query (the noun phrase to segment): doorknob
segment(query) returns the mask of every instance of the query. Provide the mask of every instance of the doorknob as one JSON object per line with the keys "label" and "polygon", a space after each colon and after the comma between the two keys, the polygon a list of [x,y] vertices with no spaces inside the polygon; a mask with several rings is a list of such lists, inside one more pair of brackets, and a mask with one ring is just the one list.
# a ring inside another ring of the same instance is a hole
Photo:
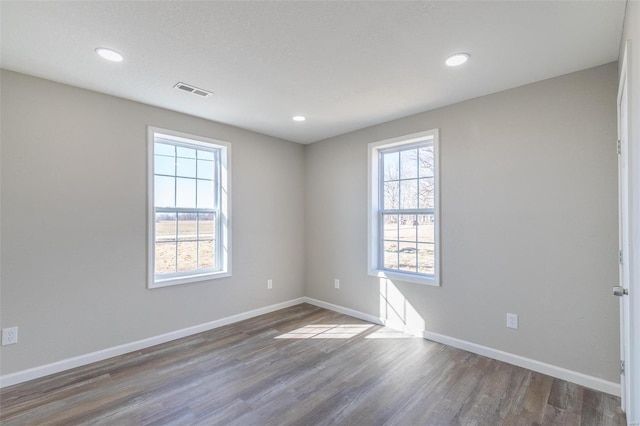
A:
{"label": "doorknob", "polygon": [[624,288],[620,286],[614,286],[613,289],[613,294],[616,296],[622,297],[624,295],[628,295],[628,289]]}

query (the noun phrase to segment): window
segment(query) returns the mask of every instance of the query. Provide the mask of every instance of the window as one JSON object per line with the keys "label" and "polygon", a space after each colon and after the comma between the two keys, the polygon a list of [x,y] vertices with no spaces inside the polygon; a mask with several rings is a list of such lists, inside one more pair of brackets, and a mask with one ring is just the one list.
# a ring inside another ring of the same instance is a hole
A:
{"label": "window", "polygon": [[372,275],[410,282],[439,285],[439,234],[438,193],[438,130],[433,130],[369,144],[369,273]]}
{"label": "window", "polygon": [[230,276],[230,184],[230,147],[229,143],[149,127],[149,187],[148,191],[149,205],[149,274],[148,284],[150,288],[161,287]]}

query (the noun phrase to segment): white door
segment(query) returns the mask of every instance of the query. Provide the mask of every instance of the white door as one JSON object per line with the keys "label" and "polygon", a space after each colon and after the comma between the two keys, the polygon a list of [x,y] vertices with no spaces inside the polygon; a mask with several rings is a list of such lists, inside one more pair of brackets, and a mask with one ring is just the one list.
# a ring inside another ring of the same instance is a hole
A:
{"label": "white door", "polygon": [[627,50],[625,48],[618,94],[618,152],[619,188],[619,250],[620,255],[619,276],[619,284],[614,289],[614,294],[620,297],[620,321],[621,367],[621,396],[622,408],[626,411],[632,408],[630,382],[630,376],[628,372],[632,370],[632,359],[630,355],[631,345],[631,335],[629,315],[630,309],[630,299],[628,295],[631,283],[630,276],[630,254],[629,203],[629,195],[628,130],[629,126],[628,117],[628,105]]}

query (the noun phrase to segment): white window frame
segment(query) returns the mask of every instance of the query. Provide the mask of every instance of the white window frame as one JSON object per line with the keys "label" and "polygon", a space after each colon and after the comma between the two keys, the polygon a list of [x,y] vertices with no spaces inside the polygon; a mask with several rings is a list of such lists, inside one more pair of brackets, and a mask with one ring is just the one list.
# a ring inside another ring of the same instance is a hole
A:
{"label": "white window frame", "polygon": [[[147,168],[147,215],[148,233],[147,250],[148,254],[147,277],[147,287],[151,289],[223,278],[231,276],[231,143],[205,137],[154,127],[148,125]],[[218,202],[219,226],[217,230],[216,249],[217,263],[221,267],[214,271],[173,274],[160,278],[155,275],[155,207],[154,196],[155,192],[154,183],[154,145],[156,135],[194,146],[219,149],[220,155],[220,163],[218,195]]]}
{"label": "white window frame", "polygon": [[[434,129],[370,143],[368,145],[368,270],[369,275],[388,279],[435,286],[440,286],[440,232],[439,169],[439,129]],[[434,153],[434,223],[434,275],[388,270],[383,268],[382,261],[383,246],[382,237],[382,201],[380,188],[381,184],[380,155],[381,151],[415,144],[432,140]]]}

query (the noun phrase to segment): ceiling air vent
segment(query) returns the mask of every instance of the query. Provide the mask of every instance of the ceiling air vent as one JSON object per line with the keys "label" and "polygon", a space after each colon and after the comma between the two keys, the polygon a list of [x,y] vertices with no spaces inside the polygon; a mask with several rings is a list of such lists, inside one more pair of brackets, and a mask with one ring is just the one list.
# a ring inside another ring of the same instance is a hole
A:
{"label": "ceiling air vent", "polygon": [[180,90],[194,94],[203,97],[207,97],[213,94],[213,93],[203,89],[197,88],[193,86],[180,82],[178,82],[174,87]]}

